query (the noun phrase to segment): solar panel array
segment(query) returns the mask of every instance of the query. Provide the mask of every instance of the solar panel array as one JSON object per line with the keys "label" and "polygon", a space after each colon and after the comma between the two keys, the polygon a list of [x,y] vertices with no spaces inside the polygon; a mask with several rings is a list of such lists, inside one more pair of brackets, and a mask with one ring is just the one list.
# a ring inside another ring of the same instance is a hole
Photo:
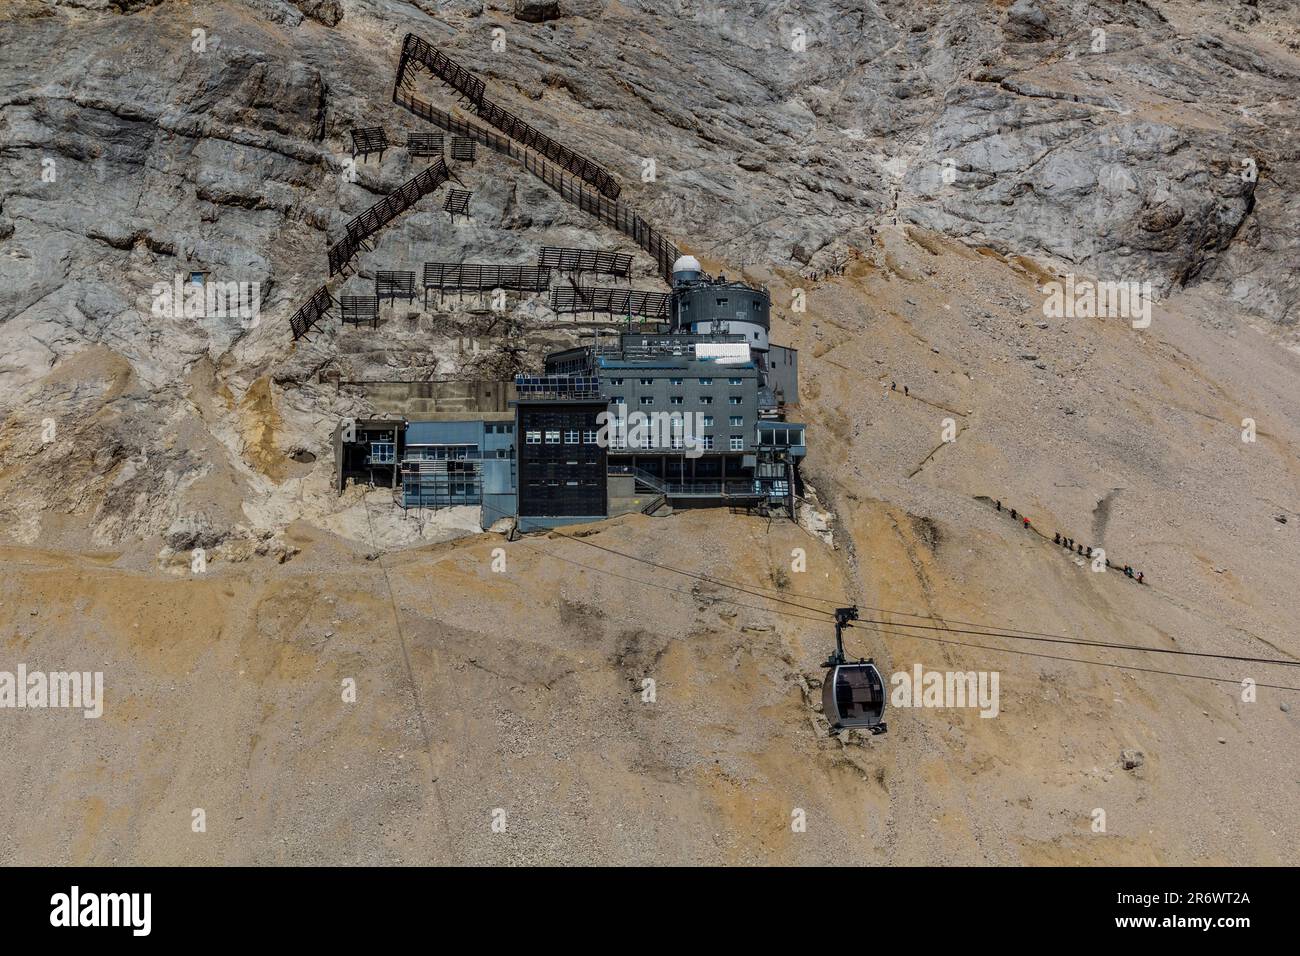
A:
{"label": "solar panel array", "polygon": [[538,257],[538,266],[542,268],[551,268],[563,272],[586,272],[626,277],[630,275],[632,257],[626,254],[578,248],[542,247]]}

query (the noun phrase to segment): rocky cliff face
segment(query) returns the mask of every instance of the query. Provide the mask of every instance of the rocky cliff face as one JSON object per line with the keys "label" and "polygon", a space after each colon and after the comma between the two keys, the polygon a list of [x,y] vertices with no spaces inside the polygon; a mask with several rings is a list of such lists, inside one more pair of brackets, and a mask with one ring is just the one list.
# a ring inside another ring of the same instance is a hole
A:
{"label": "rocky cliff face", "polygon": [[[1300,88],[1296,2],[853,2],[422,0],[11,0],[0,9],[0,628],[15,649],[114,671],[116,701],[84,747],[123,772],[86,774],[90,751],[66,745],[65,725],[0,723],[0,749],[21,785],[0,811],[0,829],[21,834],[4,861],[499,862],[1282,862],[1297,841],[1295,700],[1280,708],[1261,672],[1259,703],[1240,701],[1231,664],[1213,670],[1226,686],[1005,655],[1013,648],[941,647],[894,624],[855,634],[885,666],[1005,667],[1003,719],[907,712],[882,747],[827,739],[814,703],[827,626],[729,602],[731,592],[656,578],[629,606],[628,587],[651,573],[571,541],[474,539],[396,552],[401,545],[473,532],[472,516],[403,515],[378,493],[334,493],[329,438],[340,416],[370,411],[352,380],[503,375],[579,334],[539,297],[512,298],[504,314],[472,299],[384,304],[380,328],[341,328],[336,314],[295,343],[288,318],[327,278],[325,250],[349,220],[426,166],[399,146],[428,125],[390,102],[401,37],[418,32],[485,80],[492,99],[612,171],[630,205],[710,269],[770,284],[776,341],[800,349],[801,418],[810,428],[808,521],[824,533],[717,511],[602,525],[598,540],[689,569],[921,614],[1227,654],[1292,655],[1300,512],[1296,101]],[[528,264],[544,243],[635,252],[635,287],[663,290],[652,259],[505,158],[482,148],[453,185],[473,191],[469,217],[451,221],[437,192],[385,228],[331,293],[367,294],[375,272],[439,260]],[[1045,282],[1065,276],[1153,284],[1153,323],[1044,315]],[[194,272],[256,292],[257,314],[189,312],[173,291]],[[1049,542],[1056,528],[1148,571],[1146,587],[1089,568]],[[200,791],[227,823],[199,850],[158,821],[186,819]],[[378,124],[400,145],[354,164],[349,129]],[[627,695],[648,672],[663,677],[664,709],[647,711]],[[509,799],[517,835],[495,843],[478,824]],[[360,720],[336,705],[338,680],[355,675],[364,691]],[[802,843],[784,831],[795,805],[816,821]],[[1032,516],[1042,540],[991,506],[995,498]],[[428,80],[420,94],[451,110],[456,98]],[[807,581],[787,570],[793,548],[807,548]],[[1089,813],[1110,812],[1111,835],[1093,838]],[[509,547],[510,575],[488,568],[496,545]],[[193,548],[209,552],[208,572],[189,574]]]}
{"label": "rocky cliff face", "polygon": [[[1040,263],[1045,270],[1151,283],[1159,296],[1207,285],[1282,333],[1294,326],[1299,296],[1294,116],[1299,77],[1294,3],[1234,4],[1225,18],[1197,4],[968,2],[919,7],[909,3],[607,3],[585,0],[515,9],[514,3],[279,2],[191,3],[82,1],[8,4],[1,24],[0,125],[5,186],[0,187],[0,389],[12,483],[6,497],[18,526],[33,531],[32,506],[81,516],[101,543],[155,534],[197,508],[225,526],[248,520],[234,500],[274,495],[307,452],[320,454],[330,420],[361,407],[312,383],[323,369],[349,379],[457,374],[467,339],[501,333],[501,326],[462,307],[406,316],[368,339],[327,331],[314,344],[290,344],[286,319],[325,278],[323,250],[345,221],[420,168],[400,150],[353,166],[348,129],[385,124],[396,140],[422,123],[389,102],[398,44],[407,30],[422,34],[486,79],[495,99],[613,170],[638,210],[681,244],[726,267],[823,273],[862,253],[881,226],[910,223]],[[362,291],[374,268],[413,267],[428,259],[522,262],[543,242],[622,242],[507,160],[487,155],[460,177],[477,192],[472,222],[452,226],[432,199],[387,230],[346,291]],[[158,313],[155,286],[195,270],[260,287],[259,319]],[[118,385],[68,404],[58,389],[58,368],[79,355]],[[511,327],[536,356],[555,339],[539,333],[552,319],[541,300],[515,307]],[[178,492],[214,471],[230,471],[230,501],[189,502]],[[97,446],[85,483],[44,482]],[[250,391],[271,382],[277,422],[260,422]],[[40,426],[53,418],[67,442],[44,442]],[[129,479],[131,455],[152,455],[153,466]],[[196,374],[216,404],[195,406]],[[203,461],[184,431],[207,435]],[[640,280],[657,282],[642,256]]]}

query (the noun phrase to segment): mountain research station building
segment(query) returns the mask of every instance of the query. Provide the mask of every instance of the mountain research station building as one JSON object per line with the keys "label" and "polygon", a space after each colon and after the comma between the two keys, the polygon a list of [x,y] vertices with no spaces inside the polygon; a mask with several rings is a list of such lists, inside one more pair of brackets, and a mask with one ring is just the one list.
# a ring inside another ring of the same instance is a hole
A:
{"label": "mountain research station building", "polygon": [[682,256],[674,263],[668,313],[655,331],[625,332],[546,356],[543,373],[516,376],[511,410],[420,418],[382,417],[341,423],[334,436],[336,476],[340,493],[350,480],[399,488],[405,508],[479,505],[482,528],[512,517],[521,531],[592,521],[632,511],[655,513],[671,508],[726,505],[792,514],[801,485],[797,466],[806,453],[805,425],[786,420],[787,409],[798,405],[797,351],[770,343],[770,296],[765,289],[706,275],[694,257]]}

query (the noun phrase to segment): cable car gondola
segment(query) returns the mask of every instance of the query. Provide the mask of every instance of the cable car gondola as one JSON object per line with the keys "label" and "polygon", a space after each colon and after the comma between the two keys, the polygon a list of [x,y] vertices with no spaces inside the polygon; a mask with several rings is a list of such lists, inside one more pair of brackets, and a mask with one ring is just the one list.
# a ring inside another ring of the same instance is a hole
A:
{"label": "cable car gondola", "polygon": [[850,662],[845,657],[842,639],[842,629],[849,621],[858,619],[857,608],[836,608],[835,615],[836,637],[836,650],[823,665],[827,670],[823,683],[823,711],[829,723],[832,737],[845,729],[867,729],[873,734],[882,734],[888,730],[883,720],[886,696],[883,679],[871,659]]}

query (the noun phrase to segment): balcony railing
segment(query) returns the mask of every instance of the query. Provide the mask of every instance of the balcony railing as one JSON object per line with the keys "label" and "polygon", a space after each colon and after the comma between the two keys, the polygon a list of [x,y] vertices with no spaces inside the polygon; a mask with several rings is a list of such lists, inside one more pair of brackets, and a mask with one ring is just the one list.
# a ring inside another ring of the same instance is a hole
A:
{"label": "balcony railing", "polygon": [[753,481],[748,479],[738,479],[734,480],[675,482],[666,483],[666,492],[669,497],[680,496],[754,498],[764,497],[763,492],[757,490]]}

